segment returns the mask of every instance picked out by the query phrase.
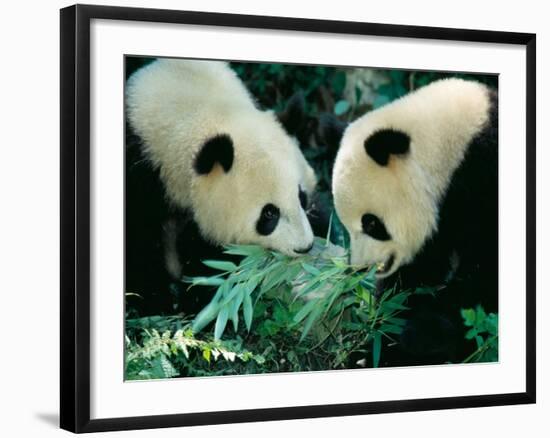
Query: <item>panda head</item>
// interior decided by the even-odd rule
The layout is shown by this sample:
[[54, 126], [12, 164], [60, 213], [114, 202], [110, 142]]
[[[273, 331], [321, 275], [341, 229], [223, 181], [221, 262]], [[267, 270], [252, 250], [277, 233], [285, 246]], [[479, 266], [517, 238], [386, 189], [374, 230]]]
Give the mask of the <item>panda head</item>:
[[487, 124], [490, 104], [486, 87], [478, 83], [455, 79], [449, 79], [433, 83], [386, 106], [366, 114], [349, 125], [343, 133], [333, 171], [333, 192], [336, 211], [349, 233], [351, 244], [351, 263], [356, 266], [379, 265], [378, 277], [383, 278], [393, 274], [402, 266], [411, 262], [438, 228], [439, 204], [448, 187], [454, 171], [463, 160], [470, 140]]
[[357, 266], [380, 264], [379, 277], [384, 277], [392, 274], [402, 265], [412, 260], [436, 225], [437, 209], [433, 195], [430, 191], [425, 189], [425, 177], [422, 171], [410, 158], [411, 138], [406, 132], [392, 128], [374, 128], [366, 133], [357, 133], [352, 125], [345, 134], [343, 141], [353, 144], [352, 148], [341, 149], [334, 169], [333, 188], [335, 207], [350, 236], [351, 264]]
[[247, 244], [257, 244], [293, 256], [308, 252], [313, 244], [313, 233], [305, 211], [309, 196], [313, 192], [316, 182], [313, 171], [304, 158], [297, 144], [284, 130], [271, 111], [246, 112], [241, 114], [237, 112], [218, 119], [220, 123], [216, 125], [216, 132], [209, 135], [198, 149], [193, 160], [191, 198], [193, 215], [204, 237], [216, 244], [240, 243]]

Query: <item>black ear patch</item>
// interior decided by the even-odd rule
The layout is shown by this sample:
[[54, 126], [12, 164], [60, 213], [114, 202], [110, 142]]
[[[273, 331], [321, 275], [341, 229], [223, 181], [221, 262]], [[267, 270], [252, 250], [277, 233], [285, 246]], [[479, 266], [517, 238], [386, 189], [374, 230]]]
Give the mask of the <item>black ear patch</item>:
[[328, 113], [324, 113], [319, 116], [317, 134], [319, 142], [328, 146], [329, 150], [334, 151], [338, 150], [342, 138], [347, 125], [347, 124], [341, 121], [333, 115]]
[[285, 108], [282, 112], [278, 113], [277, 116], [287, 133], [293, 136], [297, 136], [303, 127], [306, 121], [305, 102], [305, 98], [303, 92], [300, 90], [293, 94], [290, 99], [289, 99]]
[[200, 175], [204, 175], [210, 173], [216, 163], [220, 164], [226, 173], [231, 169], [234, 158], [234, 152], [233, 143], [230, 136], [226, 134], [221, 134], [207, 140], [201, 148], [196, 157], [194, 163], [194, 170]]
[[387, 166], [391, 154], [401, 155], [405, 154], [409, 151], [410, 145], [410, 136], [401, 131], [390, 129], [384, 129], [376, 132], [366, 139], [364, 143], [364, 146], [367, 153], [375, 162], [382, 166]]

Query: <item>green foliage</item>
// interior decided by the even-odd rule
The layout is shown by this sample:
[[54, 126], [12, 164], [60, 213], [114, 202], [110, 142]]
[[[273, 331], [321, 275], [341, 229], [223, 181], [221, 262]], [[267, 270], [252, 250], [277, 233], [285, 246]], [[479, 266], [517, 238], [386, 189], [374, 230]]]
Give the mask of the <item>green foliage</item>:
[[[330, 310], [329, 308], [342, 292], [351, 290], [362, 281], [367, 281], [363, 275], [354, 276], [342, 257], [332, 256], [324, 257], [308, 256], [301, 258], [293, 258], [254, 246], [228, 246], [226, 253], [245, 256], [238, 267], [232, 264], [223, 265], [215, 261], [204, 261], [210, 268], [215, 266], [223, 271], [217, 278], [224, 276], [224, 281], [219, 286], [213, 299], [196, 317], [193, 324], [193, 331], [197, 332], [216, 319], [214, 335], [216, 340], [222, 336], [229, 318], [233, 321], [234, 332], [238, 330], [239, 311], [242, 307], [246, 330], [250, 332], [253, 316], [252, 296], [256, 303], [265, 293], [277, 293], [281, 295], [294, 292], [295, 298], [308, 297], [306, 304], [300, 307], [293, 319], [293, 324], [306, 323], [300, 339], [305, 337], [316, 319]], [[319, 255], [328, 246], [318, 238], [316, 251]], [[320, 288], [327, 289], [319, 297], [311, 294]], [[194, 279], [186, 279], [193, 284], [196, 284]], [[330, 300], [324, 300], [327, 295]]]
[[[226, 253], [244, 256], [239, 266], [211, 261], [204, 261], [207, 265], [222, 270], [214, 277], [217, 281], [222, 280], [213, 299], [195, 318], [192, 325], [194, 333], [198, 333], [214, 321], [214, 339], [219, 340], [226, 334], [228, 321], [232, 321], [233, 333], [251, 337], [286, 337], [286, 345], [307, 345], [307, 351], [323, 347], [332, 352], [338, 351], [339, 357], [326, 357], [327, 361], [337, 366], [345, 366], [345, 362], [352, 351], [372, 351], [372, 366], [378, 366], [382, 347], [382, 339], [388, 339], [393, 342], [392, 335], [400, 334], [405, 321], [395, 316], [406, 308], [405, 303], [411, 292], [389, 290], [377, 296], [375, 292], [374, 268], [365, 273], [347, 264], [345, 251], [317, 237], [312, 255], [299, 258], [292, 258], [255, 246], [237, 245], [229, 246]], [[339, 339], [346, 342], [344, 351], [332, 344]], [[204, 283], [205, 279], [187, 278], [192, 285]], [[239, 315], [243, 316], [244, 323], [239, 325]]]
[[[239, 264], [209, 260], [203, 263], [220, 271], [212, 277], [186, 278], [192, 287], [198, 284], [215, 284], [218, 290], [211, 302], [191, 321], [181, 316], [141, 318], [127, 321], [126, 379], [148, 379], [188, 376], [322, 370], [355, 367], [359, 362], [363, 366], [378, 367], [386, 344], [395, 342], [394, 336], [399, 335], [406, 321], [397, 315], [406, 308], [406, 300], [414, 292], [389, 290], [377, 295], [374, 286], [374, 268], [365, 273], [347, 264], [345, 250], [317, 237], [312, 255], [299, 258], [292, 258], [256, 246], [234, 245], [227, 247], [226, 253], [243, 257]], [[162, 327], [163, 332], [152, 327]]]
[[[189, 376], [212, 375], [217, 374], [216, 368], [223, 368], [225, 373], [241, 373], [243, 367], [255, 370], [256, 366], [263, 364], [265, 360], [261, 355], [255, 355], [243, 348], [238, 340], [224, 343], [210, 339], [200, 340], [195, 338], [190, 327], [186, 323], [185, 328], [176, 330], [173, 335], [169, 329], [161, 333], [154, 329], [150, 330], [144, 329], [139, 335], [132, 329], [127, 330], [126, 342], [125, 375], [127, 380], [141, 380]], [[170, 325], [175, 323], [177, 319], [173, 317], [165, 318], [159, 317], [158, 323]], [[148, 321], [130, 320], [127, 328], [133, 326], [146, 326]]]
[[350, 103], [346, 100], [340, 100], [335, 104], [334, 109], [334, 114], [338, 116], [340, 116], [344, 114], [349, 111], [350, 107]]
[[487, 314], [481, 306], [478, 306], [474, 309], [462, 309], [461, 314], [464, 320], [465, 326], [470, 328], [465, 334], [466, 339], [476, 341], [477, 350], [464, 360], [464, 362], [493, 362], [498, 361], [498, 315], [493, 313]]
[[306, 111], [307, 115], [315, 117], [321, 112], [331, 112], [334, 107], [335, 102], [341, 99], [346, 85], [346, 69], [322, 66], [288, 65], [280, 64], [248, 63], [239, 63], [235, 62], [230, 65], [246, 84], [251, 93], [257, 98], [262, 106], [277, 111], [283, 111], [288, 100], [295, 93], [299, 91], [304, 93], [306, 100]]

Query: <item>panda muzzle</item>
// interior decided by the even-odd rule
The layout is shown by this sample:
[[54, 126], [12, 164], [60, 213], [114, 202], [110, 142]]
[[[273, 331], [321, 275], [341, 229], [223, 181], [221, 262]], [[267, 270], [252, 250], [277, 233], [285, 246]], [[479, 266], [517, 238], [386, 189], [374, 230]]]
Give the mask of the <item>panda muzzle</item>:
[[294, 252], [298, 254], [305, 254], [309, 252], [313, 247], [314, 243], [312, 242], [309, 246], [304, 248], [298, 249], [294, 249]]

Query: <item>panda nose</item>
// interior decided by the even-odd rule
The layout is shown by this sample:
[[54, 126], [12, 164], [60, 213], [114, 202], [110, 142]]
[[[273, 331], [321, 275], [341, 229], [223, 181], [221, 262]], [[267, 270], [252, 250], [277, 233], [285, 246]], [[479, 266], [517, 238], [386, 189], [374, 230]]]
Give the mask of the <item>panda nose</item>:
[[313, 247], [314, 243], [312, 242], [308, 247], [299, 249], [294, 249], [294, 252], [300, 254], [305, 254], [309, 252]]

